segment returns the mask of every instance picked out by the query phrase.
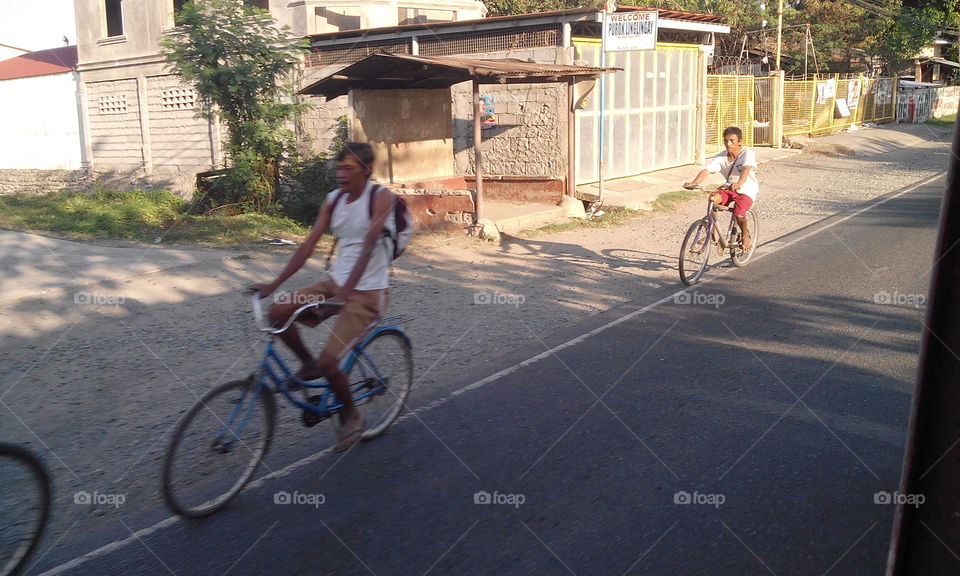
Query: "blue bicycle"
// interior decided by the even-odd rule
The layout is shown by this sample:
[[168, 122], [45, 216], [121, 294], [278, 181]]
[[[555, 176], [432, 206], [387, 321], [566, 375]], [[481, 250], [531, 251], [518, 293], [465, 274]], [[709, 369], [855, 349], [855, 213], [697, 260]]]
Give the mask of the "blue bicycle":
[[[269, 449], [275, 425], [276, 404], [274, 398], [278, 393], [300, 410], [302, 423], [310, 427], [340, 412], [343, 407], [326, 380], [304, 381], [296, 377], [275, 349], [276, 335], [288, 329], [298, 316], [308, 309], [331, 304], [316, 302], [300, 306], [283, 327], [275, 328], [266, 325], [259, 295], [255, 293], [252, 297], [255, 320], [259, 330], [269, 334], [259, 368], [246, 379], [224, 383], [207, 392], [184, 416], [177, 425], [166, 453], [163, 468], [163, 496], [168, 507], [177, 514], [193, 518], [204, 517], [217, 512], [236, 496], [250, 480]], [[363, 414], [367, 426], [360, 438], [366, 441], [379, 436], [394, 422], [404, 405], [413, 384], [413, 364], [410, 340], [402, 328], [390, 323], [374, 325], [341, 359], [341, 369], [347, 376], [355, 405]], [[339, 418], [332, 418], [335, 430], [339, 430]]]

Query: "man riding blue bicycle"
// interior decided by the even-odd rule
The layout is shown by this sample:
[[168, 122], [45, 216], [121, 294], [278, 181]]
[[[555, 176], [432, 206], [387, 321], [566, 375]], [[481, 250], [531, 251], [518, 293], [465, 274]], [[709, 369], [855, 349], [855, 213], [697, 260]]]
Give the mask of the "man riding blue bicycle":
[[734, 203], [733, 214], [742, 233], [742, 250], [749, 253], [752, 249], [752, 240], [748, 227], [747, 213], [756, 199], [759, 192], [759, 181], [757, 177], [757, 161], [754, 152], [750, 149], [742, 146], [742, 132], [738, 127], [730, 126], [723, 131], [723, 139], [726, 150], [711, 158], [704, 169], [700, 171], [693, 181], [684, 184], [685, 188], [694, 189], [710, 174], [717, 173], [724, 175], [725, 183], [720, 189], [712, 193], [712, 199], [717, 204], [725, 206]]
[[278, 335], [303, 364], [295, 376], [306, 381], [326, 377], [342, 406], [342, 433], [335, 447], [337, 451], [347, 450], [360, 439], [364, 426], [363, 418], [354, 405], [346, 377], [338, 365], [338, 359], [382, 314], [389, 299], [390, 257], [381, 235], [384, 228], [396, 227], [392, 210], [394, 195], [389, 189], [376, 185], [371, 178], [374, 159], [373, 149], [367, 144], [350, 142], [335, 157], [338, 189], [328, 195], [309, 234], [274, 281], [266, 284], [254, 284], [248, 288], [266, 298], [302, 267], [310, 257], [322, 235], [329, 231], [337, 237], [338, 250], [330, 277], [301, 289], [270, 308], [269, 316], [273, 326], [282, 326], [301, 305], [315, 301], [325, 302], [327, 306], [306, 311], [296, 320], [312, 328], [330, 316], [339, 313], [335, 326], [320, 355], [315, 359], [305, 345], [295, 325]]

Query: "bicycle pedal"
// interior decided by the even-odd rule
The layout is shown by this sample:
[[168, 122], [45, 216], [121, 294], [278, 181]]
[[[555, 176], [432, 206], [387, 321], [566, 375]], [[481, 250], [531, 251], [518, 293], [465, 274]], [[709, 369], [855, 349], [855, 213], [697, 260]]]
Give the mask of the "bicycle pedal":
[[[306, 427], [312, 427], [316, 425], [326, 418], [328, 416], [319, 414], [312, 410], [306, 408], [302, 410], [301, 415], [302, 424]], [[307, 398], [306, 402], [312, 405], [316, 406], [320, 405], [321, 396], [317, 395], [314, 395]]]
[[371, 390], [371, 396], [378, 396], [382, 395], [386, 392], [386, 388], [388, 383], [389, 382], [385, 380], [382, 384], [377, 380], [372, 378], [368, 378], [364, 383], [365, 387]]

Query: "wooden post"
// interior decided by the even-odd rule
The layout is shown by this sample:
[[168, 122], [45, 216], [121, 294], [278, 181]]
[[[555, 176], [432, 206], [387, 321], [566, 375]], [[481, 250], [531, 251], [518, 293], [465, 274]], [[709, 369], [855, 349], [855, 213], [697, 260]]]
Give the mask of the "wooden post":
[[568, 125], [567, 130], [567, 152], [568, 156], [567, 171], [567, 179], [566, 194], [574, 198], [576, 197], [576, 149], [577, 151], [575, 136], [575, 102], [574, 85], [575, 79], [571, 77], [568, 81], [567, 92], [567, 106], [568, 112], [567, 121]]
[[772, 93], [771, 133], [772, 143], [773, 148], [781, 148], [784, 134], [784, 99], [785, 75], [782, 70], [778, 70], [771, 79], [773, 88]]
[[782, 40], [783, 18], [783, 0], [779, 0], [778, 16], [777, 35], [776, 67], [776, 70], [781, 70], [781, 52]]
[[479, 83], [475, 77], [472, 82], [474, 137], [475, 167], [475, 182], [476, 186], [475, 199], [474, 223], [477, 223], [483, 216], [483, 189], [482, 160], [481, 143], [482, 139], [481, 128], [481, 110], [479, 88]]

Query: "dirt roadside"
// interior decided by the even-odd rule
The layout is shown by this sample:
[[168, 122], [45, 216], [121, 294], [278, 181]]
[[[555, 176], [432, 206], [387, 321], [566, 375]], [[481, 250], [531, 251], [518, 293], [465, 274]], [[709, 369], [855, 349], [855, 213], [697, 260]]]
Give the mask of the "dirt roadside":
[[[245, 376], [258, 358], [259, 347], [243, 285], [273, 278], [293, 251], [289, 246], [243, 250], [196, 252], [196, 259], [174, 258], [176, 266], [163, 269], [132, 268], [130, 273], [89, 279], [63, 265], [60, 285], [50, 279], [46, 287], [0, 303], [0, 439], [26, 444], [43, 455], [57, 478], [57, 513], [48, 543], [77, 537], [99, 525], [122, 531], [117, 519], [136, 529], [143, 526], [139, 515], [159, 507], [159, 464], [171, 425], [202, 393], [217, 382]], [[668, 212], [646, 213], [619, 227], [506, 237], [500, 245], [482, 243], [458, 234], [421, 236], [396, 266], [392, 313], [411, 318], [405, 326], [414, 339], [417, 386], [426, 391], [519, 347], [538, 343], [542, 337], [613, 307], [639, 301], [655, 290], [679, 284], [675, 258], [688, 223], [703, 214], [704, 202], [695, 198]], [[803, 154], [761, 166], [762, 190], [758, 206], [761, 219], [760, 247], [813, 222], [945, 171], [950, 158], [950, 131], [922, 126], [889, 137], [901, 143], [852, 154]], [[305, 452], [325, 448], [333, 440], [327, 431], [301, 429], [293, 417], [280, 428], [271, 457], [279, 466]], [[125, 494], [125, 507], [100, 507], [73, 503], [75, 494], [80, 491]], [[289, 283], [290, 289], [320, 278], [323, 258], [318, 257]], [[20, 264], [28, 267], [31, 254], [23, 252]]]

